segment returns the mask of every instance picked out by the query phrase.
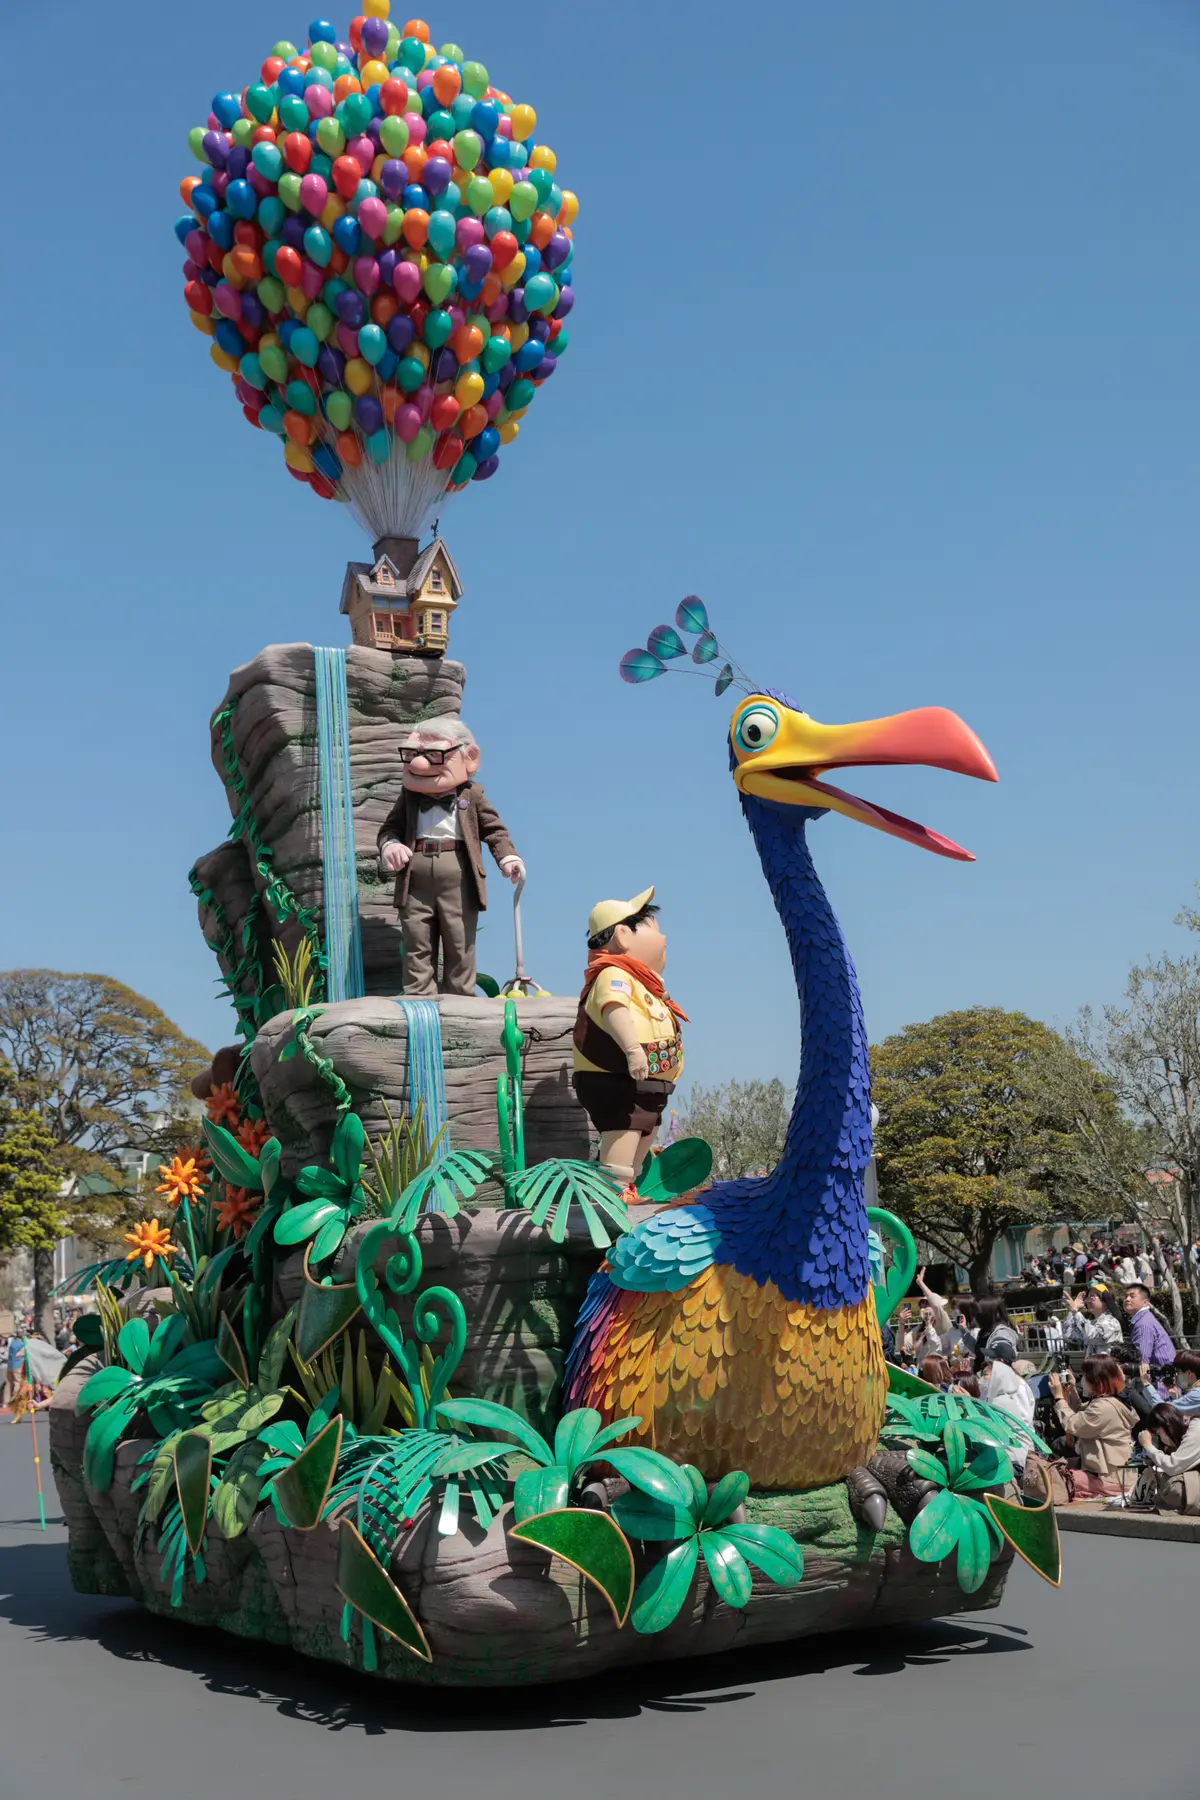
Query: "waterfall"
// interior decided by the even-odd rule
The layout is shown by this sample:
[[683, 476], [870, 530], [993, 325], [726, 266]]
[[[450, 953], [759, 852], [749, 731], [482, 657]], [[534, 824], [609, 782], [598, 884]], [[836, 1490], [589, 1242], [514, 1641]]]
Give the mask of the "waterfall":
[[328, 998], [332, 1003], [364, 996], [364, 983], [351, 781], [346, 649], [314, 648], [322, 841], [323, 894]]

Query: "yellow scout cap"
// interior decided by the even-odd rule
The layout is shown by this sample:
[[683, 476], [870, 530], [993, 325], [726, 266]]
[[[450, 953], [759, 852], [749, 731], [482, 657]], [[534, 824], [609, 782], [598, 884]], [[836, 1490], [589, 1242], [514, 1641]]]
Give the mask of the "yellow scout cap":
[[586, 934], [589, 939], [631, 918], [653, 899], [655, 890], [653, 885], [629, 900], [608, 899], [595, 904], [589, 916]]

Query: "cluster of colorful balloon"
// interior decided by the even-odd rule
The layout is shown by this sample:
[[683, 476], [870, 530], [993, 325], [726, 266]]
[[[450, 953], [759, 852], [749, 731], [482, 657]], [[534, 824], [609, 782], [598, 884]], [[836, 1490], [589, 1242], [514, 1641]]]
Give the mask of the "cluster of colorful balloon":
[[184, 300], [218, 367], [229, 373], [248, 421], [282, 439], [288, 471], [320, 495], [354, 503], [373, 536], [415, 533], [426, 510], [442, 493], [491, 476], [539, 387], [550, 378], [567, 346], [576, 196], [558, 185], [553, 150], [529, 143], [537, 115], [490, 84], [487, 70], [451, 42], [434, 51], [425, 22], [389, 23], [389, 0], [365, 0], [343, 43], [326, 20], [312, 23], [306, 49], [278, 42], [253, 85], [214, 98], [207, 124], [190, 132], [189, 145], [205, 170], [180, 184], [186, 211], [175, 227], [186, 252]]

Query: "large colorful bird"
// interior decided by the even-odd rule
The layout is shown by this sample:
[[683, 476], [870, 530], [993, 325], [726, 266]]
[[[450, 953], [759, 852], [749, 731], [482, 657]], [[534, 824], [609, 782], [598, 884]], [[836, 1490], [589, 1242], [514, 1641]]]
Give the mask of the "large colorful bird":
[[868, 1047], [854, 965], [812, 862], [806, 835], [810, 823], [832, 810], [949, 858], [974, 860], [944, 837], [827, 784], [827, 771], [856, 765], [923, 764], [993, 781], [992, 759], [970, 729], [949, 710], [926, 708], [860, 724], [824, 727], [776, 692], [753, 693], [735, 710], [730, 729], [730, 769], [789, 943], [801, 1008], [802, 1061], [784, 1152], [772, 1175], [717, 1184], [699, 1200], [664, 1209], [620, 1239], [589, 1287], [566, 1368], [566, 1406], [595, 1406], [606, 1419], [638, 1414], [642, 1441], [693, 1464], [710, 1480], [742, 1468], [758, 1489], [794, 1489], [829, 1483], [862, 1466], [875, 1448], [885, 1403], [886, 1375], [871, 1283], [864, 1181], [872, 1147]]

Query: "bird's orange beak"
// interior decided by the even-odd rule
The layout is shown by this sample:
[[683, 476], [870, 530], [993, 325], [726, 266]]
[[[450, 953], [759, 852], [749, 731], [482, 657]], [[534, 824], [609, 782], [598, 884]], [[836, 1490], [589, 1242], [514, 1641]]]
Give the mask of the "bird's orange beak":
[[730, 726], [735, 783], [741, 793], [780, 804], [830, 809], [944, 856], [969, 862], [974, 856], [949, 839], [888, 810], [856, 798], [821, 779], [828, 771], [854, 766], [925, 765], [991, 781], [998, 779], [992, 760], [979, 739], [957, 715], [941, 707], [922, 708], [879, 719], [840, 726], [827, 726], [767, 695], [752, 695], [738, 707]]

